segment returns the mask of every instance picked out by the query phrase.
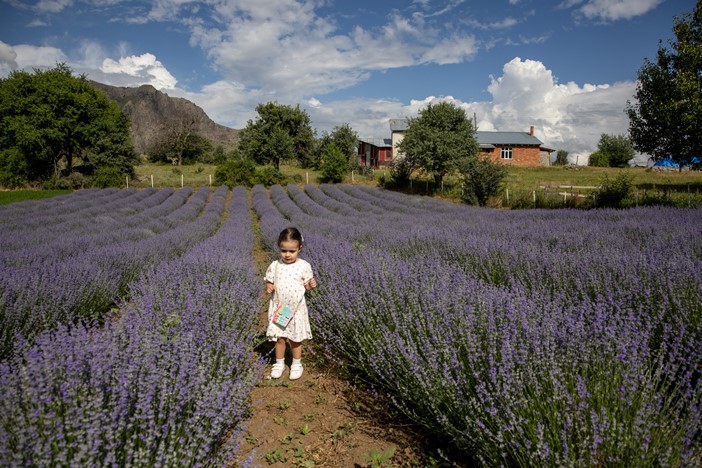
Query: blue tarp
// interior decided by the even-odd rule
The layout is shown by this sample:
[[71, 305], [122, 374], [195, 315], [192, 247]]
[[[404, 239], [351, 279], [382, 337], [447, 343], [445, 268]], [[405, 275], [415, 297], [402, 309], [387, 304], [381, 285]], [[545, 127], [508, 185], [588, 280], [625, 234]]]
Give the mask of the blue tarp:
[[[679, 164], [675, 162], [671, 159], [670, 158], [666, 158], [666, 159], [659, 160], [654, 163], [654, 167], [662, 167], [679, 168]], [[694, 157], [692, 161], [694, 165], [698, 165], [700, 164], [700, 160], [698, 157]]]

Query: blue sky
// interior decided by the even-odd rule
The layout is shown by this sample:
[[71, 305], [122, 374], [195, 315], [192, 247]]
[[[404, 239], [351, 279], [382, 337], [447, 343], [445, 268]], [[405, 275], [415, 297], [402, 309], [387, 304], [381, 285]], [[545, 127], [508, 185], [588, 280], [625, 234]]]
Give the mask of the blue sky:
[[152, 85], [168, 94], [194, 101], [217, 123], [243, 129], [258, 104], [273, 101], [306, 109], [319, 135], [347, 122], [362, 137], [390, 137], [388, 118], [415, 117], [423, 106], [441, 100], [453, 101], [477, 119], [479, 130], [528, 131], [533, 124], [536, 136], [547, 146], [568, 151], [580, 164], [596, 147], [601, 133], [625, 134], [629, 124], [623, 110], [635, 91], [637, 73], [645, 58], [654, 59], [659, 40], [672, 40], [673, 17], [692, 12], [696, 0], [400, 0], [352, 1], [330, 0], [217, 0], [202, 2], [183, 0], [136, 1], [132, 0], [0, 0], [0, 77], [14, 70], [52, 67], [59, 61], [97, 81], [118, 86]]

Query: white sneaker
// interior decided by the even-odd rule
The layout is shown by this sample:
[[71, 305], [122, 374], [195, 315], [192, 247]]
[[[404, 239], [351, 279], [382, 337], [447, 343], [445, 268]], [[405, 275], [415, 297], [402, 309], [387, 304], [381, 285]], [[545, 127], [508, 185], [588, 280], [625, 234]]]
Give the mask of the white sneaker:
[[272, 365], [270, 377], [272, 379], [277, 379], [281, 377], [283, 373], [285, 366], [283, 363], [276, 363]]
[[289, 378], [290, 380], [294, 380], [298, 379], [302, 376], [303, 372], [303, 368], [302, 364], [292, 364], [290, 368], [290, 374]]

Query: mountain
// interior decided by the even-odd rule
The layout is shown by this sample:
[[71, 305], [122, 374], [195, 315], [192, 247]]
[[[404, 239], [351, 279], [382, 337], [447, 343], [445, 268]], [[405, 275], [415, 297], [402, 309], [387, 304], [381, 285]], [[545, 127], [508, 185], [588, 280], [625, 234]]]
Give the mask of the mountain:
[[136, 151], [140, 153], [145, 153], [148, 147], [158, 142], [160, 135], [174, 125], [182, 125], [186, 123], [192, 123], [194, 131], [211, 141], [214, 146], [222, 145], [226, 149], [232, 146], [238, 141], [240, 131], [216, 123], [210, 119], [202, 109], [187, 99], [171, 97], [149, 85], [143, 85], [137, 88], [118, 87], [90, 81], [97, 89], [107, 94], [109, 98], [117, 103], [121, 110], [127, 114], [131, 121], [131, 138]]

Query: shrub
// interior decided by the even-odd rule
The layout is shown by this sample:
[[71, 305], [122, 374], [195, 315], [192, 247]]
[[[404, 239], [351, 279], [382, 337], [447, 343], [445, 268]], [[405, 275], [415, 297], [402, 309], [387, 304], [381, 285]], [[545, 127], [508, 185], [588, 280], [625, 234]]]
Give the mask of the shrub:
[[611, 180], [607, 175], [602, 179], [600, 188], [593, 193], [593, 206], [601, 208], [604, 207], [617, 208], [622, 207], [623, 202], [629, 194], [632, 185], [631, 178], [625, 174], [623, 174]]
[[323, 179], [327, 182], [341, 182], [345, 174], [349, 168], [348, 159], [335, 144], [331, 143], [324, 148], [322, 155], [321, 171]]
[[380, 181], [380, 185], [386, 188], [400, 188], [405, 187], [409, 184], [410, 177], [414, 169], [413, 165], [404, 157], [392, 161], [389, 165], [389, 177], [386, 177], [385, 174], [381, 175]]
[[464, 184], [464, 189], [462, 195], [462, 200], [467, 204], [485, 206], [489, 197], [496, 195], [499, 192], [501, 183], [507, 173], [506, 169], [503, 165], [494, 162], [487, 158], [471, 158], [461, 171]]
[[607, 154], [600, 151], [596, 151], [591, 154], [589, 160], [588, 165], [596, 167], [609, 167], [610, 163]]
[[275, 184], [281, 185], [285, 184], [286, 178], [279, 170], [272, 166], [268, 165], [256, 169], [255, 177], [257, 182], [256, 183], [269, 187]]
[[110, 166], [104, 166], [97, 169], [94, 176], [93, 181], [94, 186], [101, 188], [114, 187], [120, 187], [124, 179], [124, 175], [119, 168]]
[[256, 167], [253, 161], [246, 159], [237, 159], [228, 161], [218, 166], [215, 171], [215, 183], [218, 185], [226, 185], [230, 188], [240, 185], [247, 187], [251, 187], [257, 183], [256, 174]]

